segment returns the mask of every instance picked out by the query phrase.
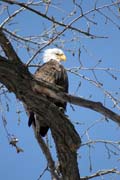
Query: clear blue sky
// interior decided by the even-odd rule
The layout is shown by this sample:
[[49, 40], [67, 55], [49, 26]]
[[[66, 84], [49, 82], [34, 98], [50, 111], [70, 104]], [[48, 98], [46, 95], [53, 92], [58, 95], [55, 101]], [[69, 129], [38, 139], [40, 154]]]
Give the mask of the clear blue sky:
[[[6, 135], [1, 116], [0, 117], [0, 177], [4, 180], [36, 180], [46, 167], [47, 163], [34, 137], [32, 129], [27, 127], [27, 120], [28, 120], [21, 103], [17, 100], [13, 94], [8, 95], [9, 99], [5, 100], [4, 95], [0, 100], [0, 110], [1, 108], [1, 101], [5, 110], [6, 103], [9, 103], [9, 112], [4, 112], [7, 120], [7, 126], [9, 133], [15, 135], [19, 140], [18, 147], [19, 145], [25, 152], [17, 154], [14, 148], [9, 145]], [[94, 25], [90, 22], [87, 24], [84, 18], [75, 23], [74, 26], [86, 30], [88, 24], [90, 27], [91, 33], [101, 36], [108, 36], [108, 39], [91, 39], [78, 33], [73, 33], [70, 31], [66, 31], [65, 36], [60, 38], [65, 41], [63, 49], [67, 57], [67, 62], [63, 64], [67, 69], [80, 66], [78, 58], [78, 49], [81, 48], [81, 62], [85, 68], [91, 68], [95, 66], [99, 60], [103, 60], [97, 68], [113, 68], [120, 71], [120, 49], [120, 32], [117, 27], [98, 14], [94, 18], [94, 12], [88, 17], [92, 20], [98, 23], [98, 25]], [[80, 107], [74, 106], [75, 111], [68, 105], [67, 113], [81, 137], [82, 134], [82, 142], [84, 143], [88, 141], [88, 139], [93, 140], [97, 140], [120, 141], [120, 129], [117, 124], [111, 121], [101, 120], [103, 116], [93, 111]], [[103, 91], [108, 91], [117, 98], [120, 99], [119, 89], [120, 91], [120, 79], [119, 72], [115, 71], [111, 71], [117, 77], [117, 81], [104, 71], [96, 70], [95, 73], [98, 81], [104, 84], [101, 88], [98, 88], [89, 81], [83, 79], [68, 72], [70, 85], [69, 92], [73, 94], [96, 101], [100, 101], [117, 113], [119, 113], [118, 109], [113, 107], [112, 101], [104, 95]], [[116, 168], [120, 171], [120, 146], [118, 151], [111, 146], [106, 146], [111, 149], [110, 158], [107, 149], [103, 143], [92, 144], [92, 145], [90, 149], [89, 146], [82, 146], [78, 152], [79, 157], [78, 160], [81, 176], [90, 175], [101, 169], [107, 169]], [[28, 11], [24, 11], [14, 19], [13, 24], [6, 25], [6, 29], [18, 31], [18, 35], [29, 36], [41, 35], [44, 28], [50, 28], [50, 22]], [[58, 5], [55, 0], [49, 11], [49, 16], [54, 16], [57, 20], [61, 21], [62, 17], [66, 16], [66, 23], [71, 21], [80, 14], [77, 8], [77, 13], [72, 17], [67, 18], [67, 16], [74, 8], [72, 1], [67, 0], [65, 1], [61, 0], [59, 3], [59, 9], [55, 7]], [[18, 53], [21, 59], [26, 63], [32, 54], [27, 52], [22, 46], [20, 43]], [[81, 70], [79, 72], [81, 76], [87, 77], [95, 81], [96, 81], [94, 74], [88, 70]], [[87, 11], [93, 8], [93, 0], [90, 0], [82, 4], [84, 11]], [[51, 136], [49, 132], [48, 137], [51, 147], [51, 152], [56, 160], [56, 156]], [[105, 180], [113, 179], [120, 180], [119, 176], [110, 175], [104, 176]], [[40, 179], [45, 180], [49, 180], [50, 178], [49, 172], [46, 171], [45, 175]], [[112, 18], [113, 13], [106, 8], [103, 12]], [[7, 13], [0, 15], [0, 23], [7, 17]], [[9, 9], [9, 14], [19, 7], [11, 6]], [[16, 112], [19, 108], [22, 112], [20, 115], [20, 124], [18, 121], [19, 118]], [[114, 22], [120, 25], [120, 19], [113, 17]], [[45, 6], [41, 6], [37, 9], [43, 12], [45, 11]], [[89, 131], [85, 135], [85, 130], [92, 125], [94, 126]], [[90, 167], [89, 154], [90, 154], [92, 166], [92, 170], [90, 173]], [[42, 53], [34, 60], [42, 60]], [[97, 3], [106, 4], [111, 1], [109, 0]], [[75, 56], [72, 56], [72, 54], [69, 50], [75, 51]], [[30, 68], [30, 72], [34, 72], [35, 68]], [[0, 3], [0, 9], [1, 10], [4, 3]], [[115, 150], [118, 154], [117, 155], [113, 154]], [[116, 8], [116, 14], [120, 16]], [[52, 32], [48, 35], [52, 38]], [[77, 87], [80, 82], [81, 84], [80, 88]], [[61, 46], [60, 42], [55, 43]], [[74, 41], [70, 40], [77, 37]], [[79, 125], [75, 123], [77, 122], [81, 123]], [[54, 48], [54, 45], [49, 46]], [[100, 177], [95, 179], [100, 179]]]

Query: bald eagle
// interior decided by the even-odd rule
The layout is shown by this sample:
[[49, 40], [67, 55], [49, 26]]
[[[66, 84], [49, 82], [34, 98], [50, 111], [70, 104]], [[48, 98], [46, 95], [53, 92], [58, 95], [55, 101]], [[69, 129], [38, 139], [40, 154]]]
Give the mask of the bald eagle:
[[[36, 72], [35, 71], [35, 76], [38, 80], [41, 79], [45, 81], [54, 84], [52, 85], [57, 85], [61, 87], [62, 91], [67, 93], [68, 91], [68, 78], [67, 73], [65, 69], [61, 63], [61, 61], [65, 61], [66, 59], [66, 57], [64, 53], [61, 49], [55, 48], [51, 49], [49, 49], [45, 50], [43, 56], [43, 60], [44, 64], [38, 68]], [[30, 112], [29, 115], [28, 126], [30, 127], [32, 124], [32, 122], [35, 126], [35, 120], [36, 116], [35, 116], [34, 112]], [[49, 128], [46, 124], [45, 126], [40, 126], [40, 130], [39, 130], [40, 135], [44, 137], [47, 133]], [[53, 102], [57, 107], [61, 109], [62, 108], [64, 112], [66, 109], [66, 102], [63, 103], [58, 101], [59, 102]], [[52, 99], [49, 100], [52, 101]]]

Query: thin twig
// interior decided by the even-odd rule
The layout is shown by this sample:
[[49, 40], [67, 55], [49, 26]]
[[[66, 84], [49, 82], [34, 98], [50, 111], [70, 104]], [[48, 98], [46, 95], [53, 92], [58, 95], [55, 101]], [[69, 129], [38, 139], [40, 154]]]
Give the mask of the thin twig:
[[39, 176], [40, 177], [36, 180], [40, 180], [44, 174], [48, 169], [48, 165]]
[[2, 27], [6, 25], [4, 24], [6, 24], [11, 20], [18, 14], [26, 8], [21, 8], [17, 10], [3, 21], [0, 25], [0, 28], [4, 28]]
[[[106, 38], [101, 36], [96, 36], [89, 33], [80, 29], [73, 27], [72, 24], [79, 20], [81, 18], [85, 15], [89, 13], [88, 12], [79, 16], [72, 21], [71, 23], [67, 24], [62, 23], [55, 20], [56, 19], [51, 18], [45, 14], [41, 13], [41, 12], [34, 9], [28, 6], [29, 4], [22, 3], [14, 1], [4, 0], [6, 2], [10, 4], [13, 4], [18, 5], [27, 9], [27, 10], [31, 10], [30, 11], [35, 13], [35, 14], [39, 15], [44, 18], [50, 21], [55, 24], [57, 24], [66, 28], [67, 26], [67, 29], [70, 29], [83, 34], [90, 37], [95, 38]], [[95, 9], [94, 9], [89, 12], [95, 11]], [[115, 3], [111, 5], [117, 4], [119, 3]], [[101, 8], [100, 6], [99, 10]], [[106, 7], [108, 7], [107, 5]]]
[[119, 172], [117, 169], [110, 169], [106, 170], [101, 170], [92, 175], [83, 177], [81, 177], [81, 180], [88, 180], [99, 176], [108, 174], [113, 173], [120, 174], [120, 170]]

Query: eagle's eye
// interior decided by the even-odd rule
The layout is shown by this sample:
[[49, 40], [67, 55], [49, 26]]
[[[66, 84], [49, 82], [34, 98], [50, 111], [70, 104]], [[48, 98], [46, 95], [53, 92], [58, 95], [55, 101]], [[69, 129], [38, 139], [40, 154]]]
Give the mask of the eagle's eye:
[[57, 53], [55, 54], [58, 56], [61, 54]]

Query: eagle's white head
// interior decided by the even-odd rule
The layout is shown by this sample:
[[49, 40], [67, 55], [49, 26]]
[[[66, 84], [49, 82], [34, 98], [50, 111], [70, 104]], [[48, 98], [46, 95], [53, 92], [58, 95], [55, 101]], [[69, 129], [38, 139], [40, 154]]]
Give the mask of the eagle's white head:
[[55, 60], [60, 63], [61, 61], [65, 61], [66, 59], [66, 57], [64, 53], [61, 49], [55, 48], [51, 48], [53, 49], [48, 49], [44, 51], [43, 58], [44, 63], [45, 63], [51, 60]]

